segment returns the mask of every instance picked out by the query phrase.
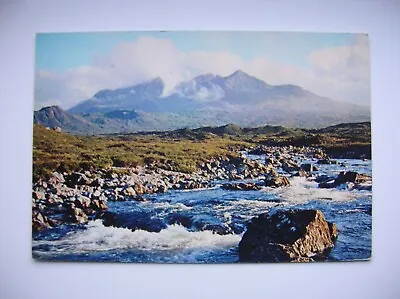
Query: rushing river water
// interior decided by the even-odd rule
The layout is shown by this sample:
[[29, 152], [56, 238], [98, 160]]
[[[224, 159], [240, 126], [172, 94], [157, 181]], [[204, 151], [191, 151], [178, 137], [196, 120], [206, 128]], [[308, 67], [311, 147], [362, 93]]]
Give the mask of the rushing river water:
[[[329, 260], [345, 261], [349, 260], [368, 259], [371, 255], [372, 191], [349, 190], [345, 187], [330, 189], [319, 189], [317, 183], [302, 177], [294, 177], [290, 179], [291, 186], [276, 189], [266, 188], [259, 191], [230, 191], [219, 188], [224, 181], [214, 181], [214, 188], [188, 191], [169, 191], [163, 194], [157, 194], [146, 196], [149, 200], [145, 202], [129, 201], [108, 203], [109, 211], [123, 214], [135, 221], [142, 229], [134, 231], [125, 228], [107, 227], [103, 225], [102, 220], [94, 220], [85, 225], [65, 225], [33, 235], [32, 253], [35, 258], [47, 260], [80, 261], [99, 261], [169, 263], [232, 263], [238, 261], [237, 247], [246, 228], [246, 222], [253, 217], [273, 209], [297, 208], [302, 209], [320, 209], [328, 221], [333, 222], [338, 226], [339, 234], [336, 244], [329, 256]], [[335, 175], [341, 171], [350, 170], [371, 175], [371, 161], [353, 160], [338, 160], [344, 165], [318, 165], [319, 170], [317, 174]], [[264, 161], [264, 156], [249, 156], [249, 158]], [[213, 233], [210, 227], [222, 234]]]

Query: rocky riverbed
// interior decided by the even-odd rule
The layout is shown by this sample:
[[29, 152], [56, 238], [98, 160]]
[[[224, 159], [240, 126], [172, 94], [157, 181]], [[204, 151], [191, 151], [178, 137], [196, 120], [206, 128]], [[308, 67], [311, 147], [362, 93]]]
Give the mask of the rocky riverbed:
[[[261, 146], [253, 149], [245, 149], [230, 156], [216, 157], [198, 165], [198, 171], [190, 174], [168, 170], [150, 164], [142, 167], [104, 169], [66, 173], [53, 172], [49, 179], [34, 182], [32, 194], [32, 230], [38, 240], [49, 231], [66, 226], [73, 229], [74, 225], [82, 225], [90, 227], [99, 221], [103, 227], [112, 227], [116, 229], [127, 229], [136, 234], [143, 231], [163, 234], [177, 225], [190, 232], [207, 232], [233, 239], [244, 234], [241, 244], [238, 253], [226, 253], [227, 257], [236, 254], [243, 261], [259, 262], [272, 261], [307, 261], [318, 260], [327, 255], [333, 245], [338, 233], [335, 226], [321, 220], [317, 225], [329, 229], [324, 233], [319, 229], [307, 230], [308, 234], [299, 235], [288, 243], [278, 243], [276, 236], [288, 239], [288, 231], [281, 226], [274, 226], [275, 232], [269, 230], [270, 235], [260, 238], [248, 237], [256, 231], [252, 218], [258, 219], [272, 208], [280, 210], [279, 206], [285, 206], [284, 201], [273, 199], [276, 194], [287, 197], [290, 189], [301, 179], [304, 184], [313, 184], [317, 190], [345, 190], [349, 192], [370, 192], [372, 188], [371, 172], [359, 173], [345, 163], [336, 161], [327, 156], [321, 149], [302, 147], [275, 147]], [[324, 212], [317, 209], [309, 209], [314, 217], [303, 216], [305, 207], [293, 209], [288, 219], [309, 219], [293, 226], [297, 232], [310, 226], [314, 227], [313, 221], [316, 217], [325, 221]], [[264, 246], [273, 237], [277, 244], [273, 250]], [[173, 200], [177, 195], [186, 196], [180, 205]], [[315, 240], [315, 244], [296, 240], [304, 240], [308, 238]], [[296, 193], [289, 194], [292, 198], [285, 199], [296, 201]], [[243, 199], [245, 206], [238, 207], [236, 203]], [[235, 202], [236, 207], [230, 207], [234, 203], [230, 197], [238, 198]], [[284, 252], [277, 252], [277, 247], [286, 248]], [[251, 200], [256, 203], [257, 208], [250, 206]], [[134, 259], [129, 261], [146, 261], [146, 257], [139, 260]], [[208, 197], [214, 198], [219, 196], [223, 197], [208, 201]], [[225, 262], [223, 258], [213, 262]], [[326, 245], [318, 247], [321, 242]], [[325, 171], [332, 168], [336, 171]], [[268, 200], [259, 198], [268, 197]]]

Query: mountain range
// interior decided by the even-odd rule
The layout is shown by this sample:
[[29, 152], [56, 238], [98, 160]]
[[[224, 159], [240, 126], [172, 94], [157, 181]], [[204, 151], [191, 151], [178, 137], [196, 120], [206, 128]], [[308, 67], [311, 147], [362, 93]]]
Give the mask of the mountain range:
[[65, 111], [56, 106], [46, 107], [34, 112], [34, 122], [51, 127], [58, 126], [70, 133], [83, 134], [91, 134], [144, 131], [164, 131], [182, 128], [195, 128], [205, 126], [220, 126], [230, 123], [234, 123], [243, 127], [253, 127], [265, 125], [279, 125], [291, 127], [318, 128], [345, 122], [361, 122], [370, 120], [370, 111], [368, 107], [341, 102], [318, 96], [296, 85], [270, 85], [263, 81], [239, 70], [226, 77], [210, 74], [199, 75], [191, 80], [179, 83], [174, 89], [166, 94], [163, 79], [157, 78], [137, 85], [111, 90], [107, 89], [99, 91], [92, 97]]

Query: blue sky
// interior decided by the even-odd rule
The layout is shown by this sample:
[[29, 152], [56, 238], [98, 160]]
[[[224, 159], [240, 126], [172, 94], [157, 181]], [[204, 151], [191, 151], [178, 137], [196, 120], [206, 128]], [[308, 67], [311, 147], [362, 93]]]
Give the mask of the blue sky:
[[48, 33], [41, 33], [36, 35], [36, 58], [35, 107], [59, 105], [63, 108], [68, 108], [91, 97], [100, 90], [132, 86], [159, 77], [164, 80], [164, 93], [172, 92], [177, 84], [204, 73], [227, 76], [239, 69], [272, 85], [291, 84], [300, 86], [318, 95], [328, 97], [336, 100], [368, 105], [370, 100], [369, 81], [369, 46], [368, 37], [364, 34], [281, 32], [224, 32], [200, 31], [160, 32], [147, 32]]
[[45, 70], [60, 71], [85, 65], [90, 65], [96, 57], [108, 55], [117, 45], [123, 42], [134, 42], [141, 36], [150, 36], [156, 38], [171, 40], [179, 50], [184, 52], [199, 51], [217, 52], [222, 51], [239, 55], [244, 60], [250, 60], [256, 57], [265, 57], [272, 61], [299, 67], [309, 68], [308, 56], [311, 51], [335, 47], [350, 45], [354, 38], [352, 34], [328, 33], [291, 33], [273, 32], [269, 33], [257, 32], [100, 32], [96, 33], [41, 33], [36, 36], [36, 70]]

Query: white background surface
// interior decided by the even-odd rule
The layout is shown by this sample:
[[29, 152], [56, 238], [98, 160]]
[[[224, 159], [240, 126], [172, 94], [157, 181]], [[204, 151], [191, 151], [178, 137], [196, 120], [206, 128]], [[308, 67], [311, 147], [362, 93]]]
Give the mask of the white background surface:
[[[0, 159], [0, 298], [165, 298], [400, 298], [399, 242], [398, 221], [400, 208], [399, 183], [399, 133], [395, 131], [399, 127], [400, 43], [400, 1], [214, 1], [210, 0], [196, 1], [147, 1], [0, 1], [0, 130], [1, 134]], [[153, 265], [119, 264], [38, 263], [31, 259], [31, 164], [34, 58], [34, 32], [138, 30], [233, 30], [367, 32], [370, 38], [371, 56], [374, 197], [373, 202], [373, 256], [370, 262], [315, 264], [211, 265]]]

